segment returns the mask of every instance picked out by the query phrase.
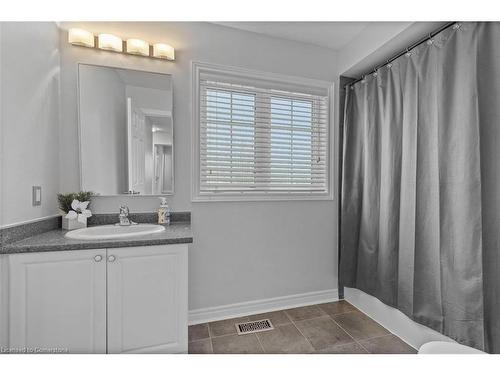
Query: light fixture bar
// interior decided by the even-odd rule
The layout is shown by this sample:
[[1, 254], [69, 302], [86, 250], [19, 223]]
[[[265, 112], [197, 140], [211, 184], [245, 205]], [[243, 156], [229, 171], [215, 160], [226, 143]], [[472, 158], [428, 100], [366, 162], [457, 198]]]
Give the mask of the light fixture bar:
[[125, 42], [119, 37], [112, 34], [105, 33], [101, 33], [96, 37], [90, 32], [86, 30], [77, 28], [72, 28], [68, 30], [68, 42], [73, 45], [82, 46], [90, 48], [94, 48], [121, 53], [124, 53], [165, 60], [171, 61], [175, 60], [175, 48], [165, 43], [156, 43], [151, 45], [147, 42], [143, 40], [135, 38], [128, 38]]

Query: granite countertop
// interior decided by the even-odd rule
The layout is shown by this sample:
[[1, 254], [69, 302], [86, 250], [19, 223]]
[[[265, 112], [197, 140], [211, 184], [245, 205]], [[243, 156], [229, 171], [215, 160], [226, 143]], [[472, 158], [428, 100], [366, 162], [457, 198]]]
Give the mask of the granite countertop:
[[124, 247], [145, 246], [171, 244], [192, 243], [193, 237], [190, 222], [176, 222], [166, 227], [166, 230], [160, 233], [150, 234], [118, 239], [96, 240], [81, 240], [69, 239], [64, 236], [67, 231], [61, 229], [57, 229], [49, 231], [11, 243], [3, 245], [0, 249], [0, 254], [24, 253], [37, 252], [58, 251]]

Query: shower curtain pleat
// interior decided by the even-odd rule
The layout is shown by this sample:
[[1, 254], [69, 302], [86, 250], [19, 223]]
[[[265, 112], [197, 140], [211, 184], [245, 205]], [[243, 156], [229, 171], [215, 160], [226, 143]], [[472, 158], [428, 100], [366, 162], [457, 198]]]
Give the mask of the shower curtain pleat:
[[[372, 293], [376, 293], [377, 279], [378, 238], [379, 190], [379, 132], [378, 109], [373, 101], [366, 100], [377, 92], [374, 83], [369, 83], [362, 92], [362, 97], [367, 107], [362, 120], [363, 135], [361, 139], [364, 146], [363, 161], [364, 168], [362, 177], [364, 182], [362, 187], [361, 223], [360, 227], [359, 242], [358, 269], [356, 273], [366, 275], [360, 279], [360, 287]], [[369, 113], [373, 117], [368, 117]]]
[[395, 76], [401, 83], [402, 109], [401, 119], [402, 123], [401, 146], [401, 173], [400, 196], [399, 231], [398, 278], [398, 301], [397, 305], [407, 316], [413, 316], [413, 306], [415, 243], [416, 195], [417, 124], [418, 120], [418, 84], [416, 68], [411, 59], [406, 59], [390, 69], [399, 75]]
[[477, 61], [475, 74], [477, 85], [478, 126], [480, 137], [481, 191], [482, 237], [483, 291], [485, 350], [494, 353], [500, 353], [500, 193], [500, 160], [499, 156], [500, 144], [500, 107], [499, 103], [500, 93], [500, 23], [479, 24], [478, 30]]
[[466, 23], [457, 28], [450, 28], [392, 63], [347, 90], [345, 107], [341, 217], [341, 255], [339, 279], [341, 286], [358, 288], [397, 308], [416, 321], [445, 334], [462, 343], [492, 352], [500, 352], [500, 208], [500, 106], [497, 102], [500, 95], [500, 26], [496, 23]]
[[[363, 130], [362, 124], [359, 116], [366, 111], [358, 105], [363, 105], [365, 101], [359, 100], [349, 100], [351, 95], [355, 95], [353, 91], [349, 90], [346, 94], [346, 105], [345, 122], [353, 124], [353, 126], [345, 127], [343, 147], [343, 178], [344, 182], [341, 188], [342, 204], [341, 210], [343, 218], [346, 222], [341, 221], [341, 247], [344, 247], [357, 250], [347, 252], [341, 251], [340, 258], [340, 263], [347, 272], [339, 272], [339, 285], [355, 285], [357, 278], [357, 271], [359, 240], [360, 236], [362, 196], [363, 182], [362, 175], [364, 166], [362, 162], [363, 148], [360, 138]], [[353, 153], [347, 151], [354, 149], [359, 152]], [[355, 94], [359, 95], [359, 91]]]
[[[400, 118], [401, 98], [399, 87], [399, 81], [394, 80], [393, 73], [389, 69], [379, 73], [375, 80], [380, 106], [379, 126], [380, 130], [379, 192], [379, 200], [380, 204], [379, 215], [379, 239], [378, 243], [377, 272], [379, 276], [377, 280], [377, 292], [381, 299], [391, 305], [397, 304], [397, 296], [398, 262], [399, 205], [401, 163], [401, 122]], [[388, 289], [386, 285], [392, 286]]]
[[436, 330], [443, 331], [440, 256], [440, 233], [439, 220], [440, 214], [439, 193], [438, 144], [439, 140], [438, 127], [438, 103], [439, 69], [437, 69], [437, 48], [428, 47], [409, 57], [417, 66], [418, 82], [419, 87], [417, 109], [418, 114], [417, 129], [416, 189], [414, 274], [413, 312], [415, 320]]

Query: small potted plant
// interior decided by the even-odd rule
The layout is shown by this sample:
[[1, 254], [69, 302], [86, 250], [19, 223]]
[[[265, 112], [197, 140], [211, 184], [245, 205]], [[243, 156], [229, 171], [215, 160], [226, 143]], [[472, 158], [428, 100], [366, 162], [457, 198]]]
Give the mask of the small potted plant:
[[59, 204], [59, 207], [63, 214], [62, 221], [62, 229], [71, 230], [87, 227], [87, 218], [92, 216], [89, 206], [91, 197], [94, 196], [92, 192], [81, 191], [81, 192], [74, 193], [58, 194], [57, 196]]

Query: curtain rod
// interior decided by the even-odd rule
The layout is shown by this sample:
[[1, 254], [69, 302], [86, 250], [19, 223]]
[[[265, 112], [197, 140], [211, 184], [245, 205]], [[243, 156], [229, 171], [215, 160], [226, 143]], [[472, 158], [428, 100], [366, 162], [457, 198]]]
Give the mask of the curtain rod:
[[363, 75], [357, 79], [345, 85], [344, 88], [347, 88], [364, 79], [366, 75], [376, 72], [380, 68], [392, 62], [415, 48], [428, 40], [433, 38], [436, 35], [448, 28], [458, 23], [455, 20], [454, 22], [450, 22], [442, 26], [429, 34], [424, 38], [423, 38], [418, 41], [392, 57], [382, 64], [378, 65], [371, 71]]

